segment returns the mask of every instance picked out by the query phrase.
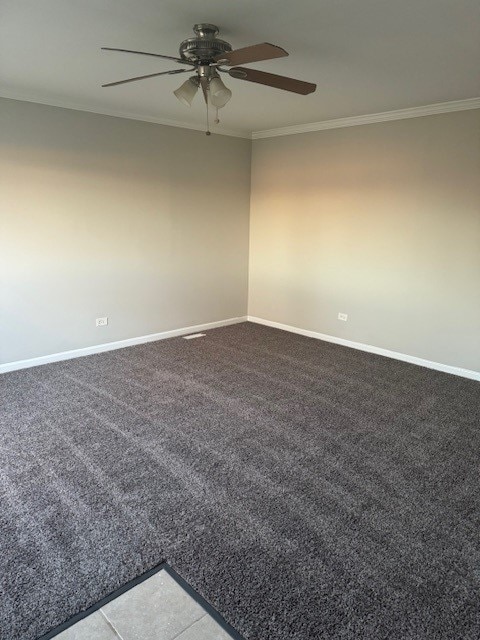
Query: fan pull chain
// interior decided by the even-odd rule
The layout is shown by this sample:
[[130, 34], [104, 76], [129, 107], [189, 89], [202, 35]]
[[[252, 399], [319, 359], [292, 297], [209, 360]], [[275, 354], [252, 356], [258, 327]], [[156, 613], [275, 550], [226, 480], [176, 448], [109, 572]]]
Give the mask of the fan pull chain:
[[206, 114], [207, 126], [206, 135], [210, 137], [211, 133], [209, 129], [209, 107], [208, 100], [207, 98], [206, 105]]
[[214, 122], [214, 124], [218, 125], [220, 122], [218, 112], [218, 107], [216, 107], [216, 116]]

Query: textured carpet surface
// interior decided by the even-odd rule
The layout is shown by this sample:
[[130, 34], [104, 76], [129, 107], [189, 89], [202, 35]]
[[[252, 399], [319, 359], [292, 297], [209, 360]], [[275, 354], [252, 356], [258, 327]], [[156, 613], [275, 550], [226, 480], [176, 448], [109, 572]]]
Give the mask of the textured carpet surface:
[[0, 474], [0, 637], [4, 640], [32, 640], [164, 559], [200, 592], [248, 640], [364, 639], [473, 640], [480, 638], [480, 387], [479, 383], [276, 330], [247, 323], [209, 331], [206, 337], [189, 341], [177, 338], [8, 374], [1, 377]]

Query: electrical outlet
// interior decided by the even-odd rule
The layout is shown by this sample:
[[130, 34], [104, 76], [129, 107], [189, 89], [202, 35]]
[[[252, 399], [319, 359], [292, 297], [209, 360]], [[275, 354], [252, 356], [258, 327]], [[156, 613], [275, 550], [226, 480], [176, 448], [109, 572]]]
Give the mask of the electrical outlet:
[[348, 314], [342, 313], [338, 313], [338, 320], [345, 321], [349, 320], [348, 319]]
[[96, 327], [104, 326], [108, 325], [108, 317], [103, 317], [101, 318], [97, 318], [96, 321]]

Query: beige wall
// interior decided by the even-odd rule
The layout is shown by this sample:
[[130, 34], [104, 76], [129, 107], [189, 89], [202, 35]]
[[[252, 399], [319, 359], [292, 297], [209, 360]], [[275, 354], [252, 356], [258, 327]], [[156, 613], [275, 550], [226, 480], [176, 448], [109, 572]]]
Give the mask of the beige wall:
[[[480, 110], [476, 110], [260, 140], [253, 142], [251, 213], [249, 314], [254, 316], [480, 372]], [[348, 322], [337, 321], [338, 312], [348, 313]]]
[[[480, 110], [254, 141], [253, 146], [252, 183], [250, 195], [250, 141], [227, 137], [27, 103], [0, 99], [0, 362], [7, 362], [244, 315], [247, 311], [249, 197], [251, 210], [249, 315], [254, 316], [464, 368], [480, 371]], [[109, 316], [108, 328], [95, 328], [95, 317]], [[337, 321], [338, 312], [348, 313], [348, 323]]]
[[[248, 232], [251, 142], [247, 140], [215, 135], [208, 137], [199, 132], [10, 100], [0, 99], [0, 362], [8, 362], [247, 314]], [[109, 316], [109, 327], [95, 328], [95, 317]]]

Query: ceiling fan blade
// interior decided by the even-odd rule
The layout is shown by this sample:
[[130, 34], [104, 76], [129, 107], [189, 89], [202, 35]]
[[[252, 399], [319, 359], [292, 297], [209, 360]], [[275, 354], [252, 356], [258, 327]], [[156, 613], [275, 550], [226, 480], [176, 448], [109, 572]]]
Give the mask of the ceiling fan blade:
[[281, 47], [268, 43], [259, 43], [261, 44], [254, 45], [220, 54], [216, 56], [216, 62], [221, 64], [230, 66], [273, 59], [280, 57], [288, 56], [288, 53]]
[[164, 75], [170, 75], [188, 72], [192, 73], [192, 69], [177, 69], [179, 70], [174, 70], [144, 75], [123, 80], [119, 81], [111, 82], [112, 83], [103, 84], [102, 87], [107, 87], [119, 85], [136, 81], [154, 77]]
[[309, 94], [315, 91], [317, 85], [303, 81], [279, 75], [269, 73], [249, 68], [236, 67], [228, 71], [229, 75], [235, 78], [265, 85], [280, 89], [305, 95]]
[[150, 56], [171, 60], [178, 62], [182, 64], [186, 64], [196, 66], [194, 62], [184, 59], [166, 55], [152, 53], [139, 51], [129, 50], [116, 48], [106, 47], [101, 47], [102, 50], [121, 52]]

